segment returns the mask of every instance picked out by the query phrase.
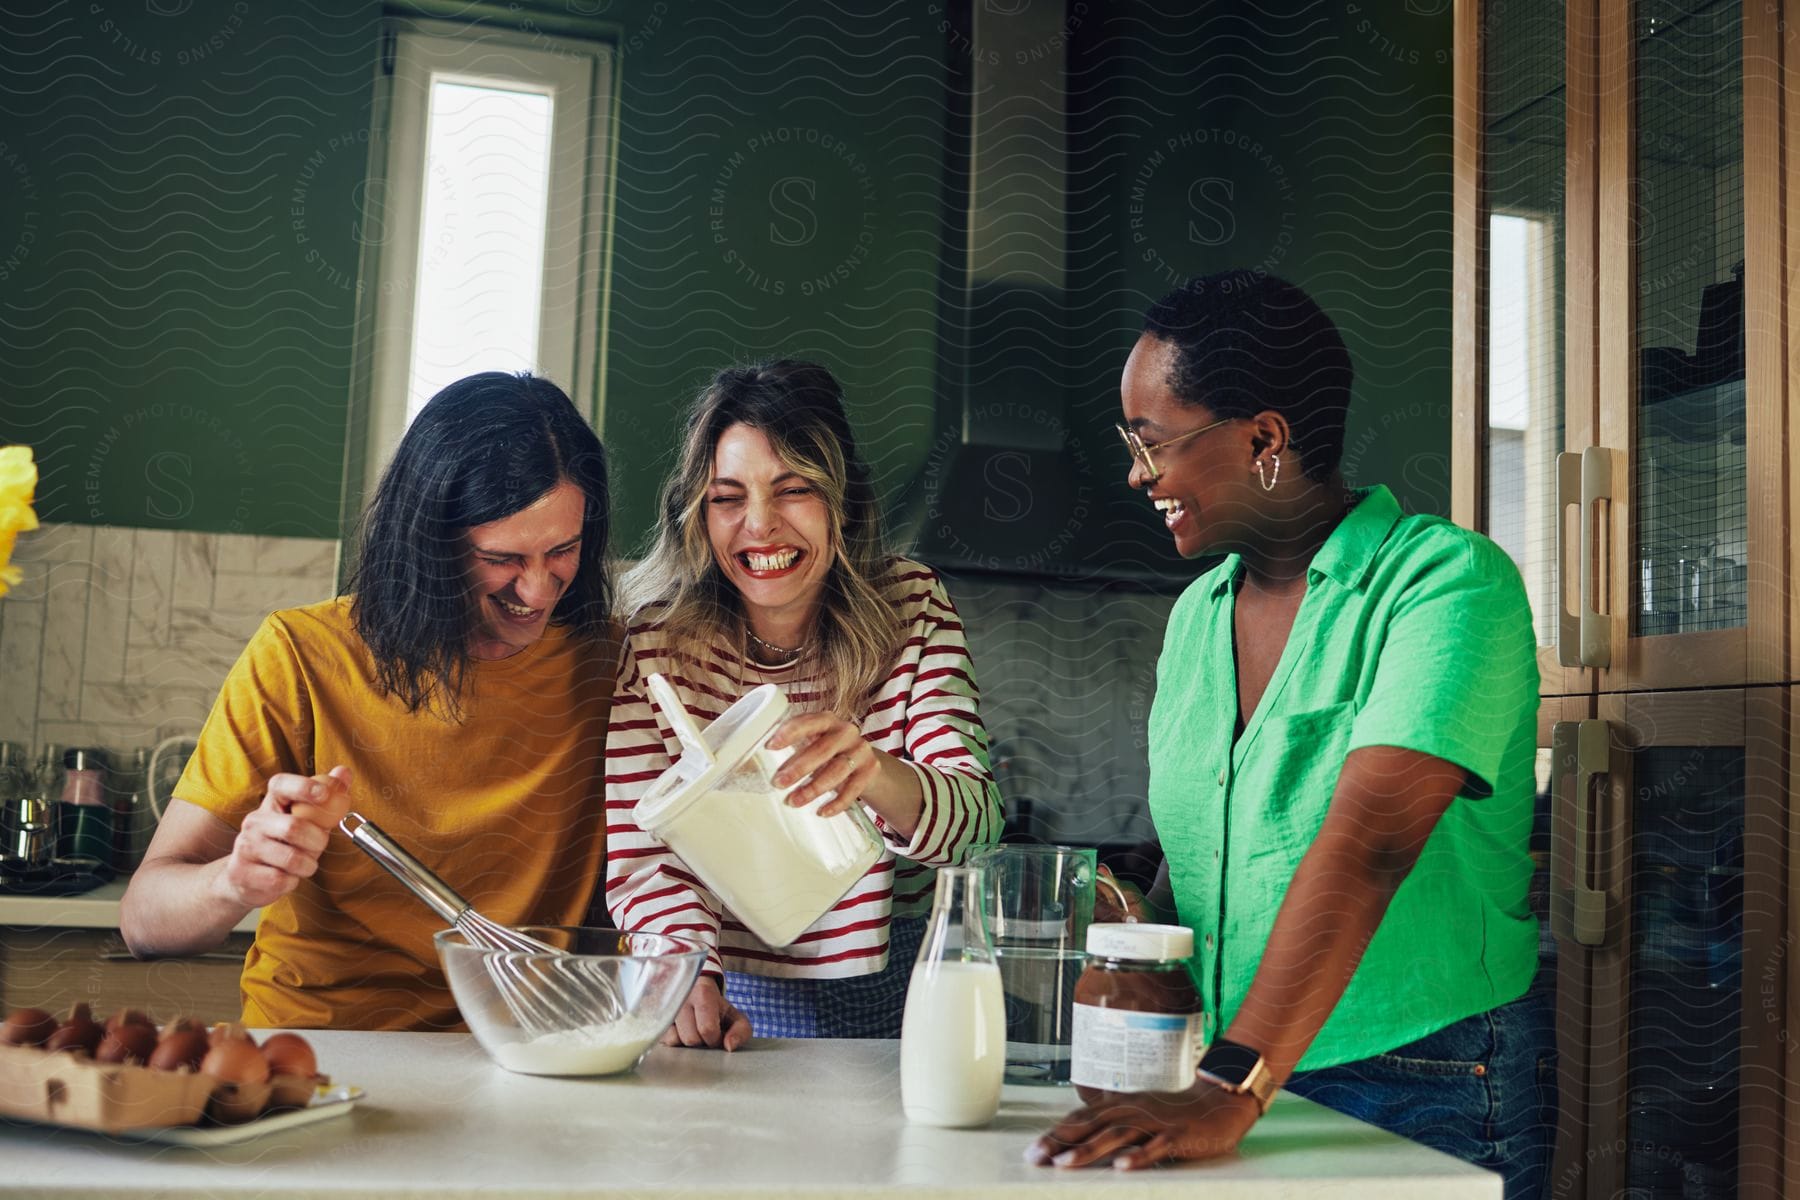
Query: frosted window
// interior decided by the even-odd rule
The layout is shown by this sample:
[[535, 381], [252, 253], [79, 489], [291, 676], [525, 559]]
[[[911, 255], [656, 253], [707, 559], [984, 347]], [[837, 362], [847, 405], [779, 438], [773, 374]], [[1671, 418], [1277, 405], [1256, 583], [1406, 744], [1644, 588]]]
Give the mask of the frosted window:
[[1559, 357], [1557, 314], [1560, 303], [1555, 287], [1557, 245], [1551, 223], [1546, 219], [1494, 212], [1489, 217], [1488, 466], [1489, 470], [1487, 531], [1519, 564], [1533, 608], [1540, 644], [1554, 640], [1555, 562], [1554, 461], [1561, 440]]
[[1532, 325], [1536, 307], [1547, 299], [1531, 292], [1532, 254], [1540, 251], [1532, 227], [1541, 223], [1519, 217], [1494, 214], [1490, 217], [1490, 264], [1489, 427], [1521, 431], [1529, 427], [1532, 407], [1531, 387], [1534, 377], [1542, 373], [1540, 360], [1547, 348], [1534, 344]]
[[543, 279], [553, 106], [550, 95], [434, 79], [430, 92], [422, 226], [407, 404], [407, 422], [445, 385], [480, 370], [536, 370]]

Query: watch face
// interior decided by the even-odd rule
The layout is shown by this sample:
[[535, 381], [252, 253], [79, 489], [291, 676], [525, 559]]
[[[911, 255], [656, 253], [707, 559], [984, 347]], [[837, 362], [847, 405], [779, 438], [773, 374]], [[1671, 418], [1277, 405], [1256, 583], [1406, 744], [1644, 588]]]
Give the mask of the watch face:
[[1243, 1085], [1261, 1058], [1258, 1052], [1248, 1047], [1222, 1040], [1216, 1042], [1205, 1051], [1200, 1062], [1200, 1070], [1215, 1077], [1237, 1086]]

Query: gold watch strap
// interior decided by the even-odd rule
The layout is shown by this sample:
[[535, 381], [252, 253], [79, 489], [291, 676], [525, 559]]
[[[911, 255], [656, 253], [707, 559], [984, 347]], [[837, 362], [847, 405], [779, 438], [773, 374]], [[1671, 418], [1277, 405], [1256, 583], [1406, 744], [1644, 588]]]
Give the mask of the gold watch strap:
[[[1230, 1093], [1250, 1096], [1258, 1104], [1260, 1113], [1266, 1114], [1280, 1085], [1263, 1057], [1259, 1055], [1241, 1083], [1231, 1081], [1207, 1071], [1203, 1062], [1196, 1075]], [[1233, 1043], [1234, 1048], [1242, 1048]]]
[[1259, 1059], [1243, 1086], [1243, 1090], [1249, 1094], [1256, 1100], [1262, 1113], [1266, 1114], [1279, 1087], [1278, 1082], [1264, 1060]]

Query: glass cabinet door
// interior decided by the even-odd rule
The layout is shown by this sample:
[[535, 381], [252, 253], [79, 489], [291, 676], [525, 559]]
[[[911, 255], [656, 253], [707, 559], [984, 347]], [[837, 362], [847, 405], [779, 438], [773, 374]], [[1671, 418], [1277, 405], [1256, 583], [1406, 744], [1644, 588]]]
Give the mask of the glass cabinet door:
[[[1486, 400], [1486, 419], [1477, 433], [1480, 480], [1475, 513], [1459, 514], [1505, 547], [1521, 571], [1532, 607], [1545, 693], [1556, 695], [1588, 690], [1589, 674], [1557, 659], [1559, 619], [1573, 599], [1560, 603], [1558, 454], [1593, 440], [1592, 371], [1565, 377], [1565, 264], [1571, 252], [1570, 237], [1592, 249], [1592, 226], [1570, 219], [1567, 163], [1570, 121], [1580, 121], [1584, 102], [1564, 86], [1568, 47], [1563, 5], [1490, 3], [1472, 6], [1465, 18], [1477, 26], [1479, 157], [1473, 166], [1480, 178], [1474, 235], [1485, 247], [1476, 294], [1485, 298], [1485, 350], [1472, 365]], [[1565, 392], [1581, 396], [1566, 420]], [[1592, 175], [1592, 165], [1576, 164], [1576, 175]], [[1579, 314], [1583, 297], [1568, 301]]]
[[1612, 450], [1608, 660], [1600, 691], [1745, 683], [1752, 555], [1772, 548], [1752, 545], [1746, 397], [1746, 274], [1776, 268], [1747, 254], [1744, 18], [1741, 0], [1638, 0], [1617, 4], [1602, 31], [1601, 334], [1601, 445]]
[[[1556, 1011], [1558, 1118], [1549, 1195], [1565, 1200], [1585, 1198], [1587, 1152], [1589, 1145], [1589, 1081], [1591, 1074], [1592, 944], [1598, 940], [1585, 929], [1577, 933], [1576, 889], [1593, 887], [1591, 860], [1574, 852], [1595, 842], [1587, 827], [1592, 815], [1593, 775], [1578, 768], [1578, 740], [1583, 723], [1592, 719], [1592, 698], [1548, 696], [1540, 701], [1538, 725], [1537, 791], [1532, 850], [1541, 868], [1533, 877], [1531, 903], [1541, 922], [1539, 979], [1533, 985], [1554, 990]], [[1590, 806], [1577, 816], [1577, 800]]]
[[[1756, 1028], [1766, 959], [1780, 954], [1779, 921], [1771, 921], [1761, 898], [1781, 888], [1772, 857], [1751, 851], [1747, 830], [1767, 840], [1767, 825], [1781, 810], [1779, 717], [1765, 721], [1766, 745], [1754, 714], [1780, 692], [1721, 691], [1602, 695], [1584, 733], [1599, 732], [1604, 775], [1588, 796], [1590, 841], [1573, 847], [1573, 863], [1597, 888], [1605, 927], [1576, 950], [1590, 990], [1583, 1042], [1584, 1093], [1564, 1098], [1563, 1108], [1586, 1131], [1587, 1151], [1563, 1167], [1586, 1180], [1558, 1179], [1553, 1195], [1659, 1200], [1738, 1195], [1745, 1165], [1761, 1171], [1777, 1140], [1763, 1106], [1778, 1092], [1778, 1074], [1759, 1074], [1768, 1035]], [[1566, 970], [1571, 946], [1560, 946]]]

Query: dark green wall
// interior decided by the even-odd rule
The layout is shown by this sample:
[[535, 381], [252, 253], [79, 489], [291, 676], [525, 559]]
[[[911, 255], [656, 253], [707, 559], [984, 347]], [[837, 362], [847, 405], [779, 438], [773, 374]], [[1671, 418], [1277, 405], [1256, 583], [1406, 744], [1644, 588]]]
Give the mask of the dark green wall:
[[[5, 313], [0, 314], [0, 439], [33, 443], [41, 464], [40, 514], [46, 520], [323, 536], [336, 534], [353, 344], [361, 194], [381, 8], [371, 0], [329, 0], [272, 11], [233, 0], [141, 5], [66, 4], [14, 22], [21, 36], [0, 47], [6, 137], [0, 159], [16, 189], [0, 216]], [[942, 72], [936, 19], [918, 4], [860, 5], [854, 14], [812, 5], [630, 2], [537, 6], [547, 16], [598, 18], [616, 26], [622, 87], [611, 323], [603, 432], [614, 453], [623, 544], [646, 526], [683, 402], [711, 370], [735, 359], [781, 353], [819, 356], [841, 372], [884, 488], [915, 472], [930, 434]]]
[[310, 0], [306, 6], [221, 0], [104, 4], [81, 0], [9, 12], [0, 49], [0, 158], [6, 185], [0, 219], [0, 440], [31, 443], [40, 462], [39, 513], [43, 520], [326, 536], [336, 533], [357, 258], [352, 232], [363, 176], [379, 9], [367, 0]]
[[[305, 6], [169, 0], [144, 6], [65, 4], [12, 22], [20, 36], [0, 45], [0, 163], [12, 192], [0, 212], [0, 437], [34, 444], [44, 469], [39, 512], [48, 520], [321, 536], [336, 534], [353, 345], [359, 205], [381, 7], [372, 0], [312, 0]], [[1118, 374], [1144, 306], [1178, 275], [1259, 261], [1309, 287], [1342, 323], [1360, 372], [1346, 464], [1357, 479], [1390, 481], [1414, 509], [1448, 507], [1449, 229], [1449, 4], [1426, 18], [1386, 5], [1217, 3], [1166, 12], [1143, 3], [1074, 5], [1071, 11], [1071, 282], [1066, 419], [1078, 452], [1068, 477], [1095, 505], [1063, 543], [1072, 562], [1131, 554], [1167, 566], [1160, 532], [1123, 484], [1113, 436]], [[935, 383], [945, 44], [934, 5], [604, 1], [576, 8], [615, 25], [621, 78], [617, 202], [603, 432], [614, 459], [622, 547], [645, 530], [688, 396], [722, 362], [779, 353], [818, 356], [843, 376], [865, 451], [886, 494], [901, 498], [925, 468], [945, 408]]]
[[623, 548], [650, 526], [655, 496], [681, 432], [680, 410], [715, 369], [735, 360], [783, 354], [815, 358], [832, 367], [844, 384], [862, 449], [883, 491], [894, 492], [918, 471], [933, 432], [944, 47], [930, 5], [909, 3], [831, 6], [792, 3], [668, 4], [657, 1], [607, 11], [622, 23], [623, 77], [613, 300], [603, 433], [617, 473], [616, 510]]
[[1071, 244], [1091, 330], [1076, 370], [1072, 425], [1094, 429], [1094, 452], [1111, 469], [1088, 551], [1170, 565], [1165, 536], [1140, 496], [1122, 496], [1123, 465], [1109, 424], [1118, 418], [1118, 376], [1149, 304], [1185, 277], [1233, 267], [1260, 267], [1305, 287], [1339, 323], [1353, 358], [1357, 378], [1346, 434], [1345, 469], [1352, 482], [1386, 482], [1412, 511], [1449, 512], [1451, 227], [1451, 12], [1448, 0], [1406, 4], [1220, 1], [1197, 6], [1107, 6], [1083, 27], [1072, 79], [1081, 117]]

